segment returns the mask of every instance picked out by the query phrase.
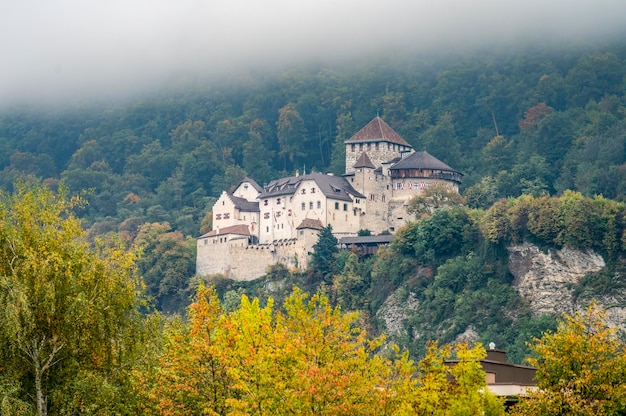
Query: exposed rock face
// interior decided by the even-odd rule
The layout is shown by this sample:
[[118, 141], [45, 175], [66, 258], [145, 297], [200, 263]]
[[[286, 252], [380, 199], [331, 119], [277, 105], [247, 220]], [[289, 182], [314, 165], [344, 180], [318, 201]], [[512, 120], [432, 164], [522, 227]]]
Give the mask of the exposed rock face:
[[533, 312], [537, 315], [544, 313], [566, 313], [571, 314], [580, 308], [574, 302], [572, 289], [586, 274], [600, 271], [606, 266], [602, 256], [591, 251], [583, 251], [575, 250], [565, 247], [559, 250], [550, 250], [546, 254], [531, 244], [525, 243], [523, 244], [509, 247], [509, 268], [515, 279], [514, 284], [521, 295], [528, 301]]
[[407, 299], [403, 300], [399, 295], [399, 291], [396, 291], [386, 299], [382, 306], [376, 314], [378, 318], [384, 320], [387, 334], [394, 336], [401, 336], [406, 335], [405, 321], [412, 311], [418, 308], [418, 301], [413, 293], [409, 293]]

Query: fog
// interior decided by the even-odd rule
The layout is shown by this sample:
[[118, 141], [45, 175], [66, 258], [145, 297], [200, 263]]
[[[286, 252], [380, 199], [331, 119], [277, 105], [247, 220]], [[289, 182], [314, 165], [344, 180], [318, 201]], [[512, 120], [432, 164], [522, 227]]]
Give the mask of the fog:
[[71, 0], [5, 0], [0, 13], [0, 50], [2, 54], [0, 70], [0, 105], [19, 103], [36, 103], [121, 96], [153, 90], [188, 80], [206, 79], [252, 68], [272, 68], [315, 60], [342, 60], [371, 54], [390, 48], [415, 52], [470, 48], [497, 42], [514, 44], [531, 39], [584, 39], [611, 35], [626, 26], [626, 1], [622, 0], [390, 0], [373, 2], [368, 0], [104, 0], [97, 1]]

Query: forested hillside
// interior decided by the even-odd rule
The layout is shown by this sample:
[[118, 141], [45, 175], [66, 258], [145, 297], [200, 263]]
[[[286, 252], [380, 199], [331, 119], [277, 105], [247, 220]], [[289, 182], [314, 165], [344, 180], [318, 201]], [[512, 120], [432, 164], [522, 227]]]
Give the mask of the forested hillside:
[[551, 48], [536, 45], [502, 51], [475, 51], [465, 54], [398, 57], [391, 54], [340, 66], [296, 67], [277, 73], [240, 73], [211, 85], [200, 84], [186, 90], [168, 90], [123, 104], [43, 110], [16, 108], [0, 113], [0, 186], [10, 191], [19, 177], [33, 176], [54, 187], [63, 182], [70, 192], [83, 194], [88, 203], [78, 211], [92, 237], [114, 232], [145, 249], [139, 268], [151, 292], [165, 309], [179, 310], [188, 298], [187, 288], [194, 269], [194, 238], [211, 226], [203, 219], [217, 196], [246, 175], [262, 183], [297, 170], [344, 172], [343, 142], [378, 114], [417, 150], [425, 150], [465, 174], [462, 190], [469, 207], [486, 209], [503, 197], [558, 195], [569, 189], [588, 197], [600, 194], [613, 201], [626, 199], [626, 44], [563, 45]]

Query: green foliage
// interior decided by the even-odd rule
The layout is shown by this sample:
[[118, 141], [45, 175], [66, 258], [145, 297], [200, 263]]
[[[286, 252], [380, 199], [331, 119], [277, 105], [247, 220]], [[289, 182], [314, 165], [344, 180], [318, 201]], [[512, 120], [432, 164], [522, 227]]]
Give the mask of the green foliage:
[[190, 239], [186, 240], [180, 232], [172, 230], [168, 223], [146, 223], [139, 227], [137, 235], [132, 243], [140, 248], [143, 254], [137, 261], [137, 268], [145, 282], [147, 294], [155, 299], [156, 308], [165, 312], [183, 312], [191, 295], [190, 288], [190, 281], [195, 272], [195, 251], [196, 247], [195, 240]]
[[329, 224], [319, 232], [317, 243], [313, 247], [314, 252], [311, 256], [310, 266], [309, 269], [312, 270], [316, 277], [320, 280], [328, 283], [332, 282], [332, 278], [337, 271], [335, 258], [338, 252], [338, 241], [332, 233], [332, 226]]
[[115, 245], [98, 244], [93, 249], [86, 244], [80, 222], [71, 211], [82, 203], [78, 198], [68, 199], [63, 191], [56, 196], [49, 190], [36, 185], [21, 183], [13, 195], [0, 194], [0, 301], [5, 305], [0, 312], [0, 355], [2, 359], [0, 379], [4, 397], [2, 406], [20, 413], [34, 407], [39, 415], [52, 414], [99, 413], [131, 413], [125, 406], [132, 407], [133, 395], [124, 387], [142, 340], [142, 319], [138, 312], [141, 285], [133, 265], [135, 254]]
[[624, 383], [626, 375], [626, 357], [623, 343], [616, 337], [616, 330], [608, 327], [605, 322], [606, 314], [592, 303], [584, 312], [564, 317], [555, 332], [550, 332], [535, 340], [532, 346], [537, 358], [528, 359], [530, 364], [537, 367], [538, 390], [522, 401], [514, 410], [515, 414], [539, 414], [616, 415], [623, 413], [626, 408], [626, 387]]

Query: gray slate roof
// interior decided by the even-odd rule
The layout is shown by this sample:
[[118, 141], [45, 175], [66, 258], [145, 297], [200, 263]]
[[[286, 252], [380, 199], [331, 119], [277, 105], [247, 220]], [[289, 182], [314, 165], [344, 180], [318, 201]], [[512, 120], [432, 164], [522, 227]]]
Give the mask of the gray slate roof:
[[259, 212], [259, 205], [258, 201], [249, 201], [244, 198], [238, 197], [228, 193], [228, 196], [234, 204], [236, 209], [240, 211], [251, 212]]
[[458, 173], [460, 172], [452, 168], [443, 162], [423, 150], [422, 152], [416, 152], [392, 165], [389, 169], [392, 170], [417, 169], [426, 169], [439, 170]]
[[237, 185], [236, 188], [238, 188], [241, 184], [245, 182], [249, 182], [253, 187], [256, 191], [260, 193], [263, 192], [263, 188], [253, 179], [249, 177], [246, 177], [240, 181]]
[[360, 198], [366, 197], [354, 189], [346, 179], [342, 177], [329, 175], [321, 173], [311, 173], [311, 174], [278, 179], [269, 183], [259, 198], [263, 198], [294, 194], [297, 190], [301, 182], [308, 180], [313, 180], [317, 185], [321, 192], [328, 198], [348, 201], [352, 199], [350, 195]]

